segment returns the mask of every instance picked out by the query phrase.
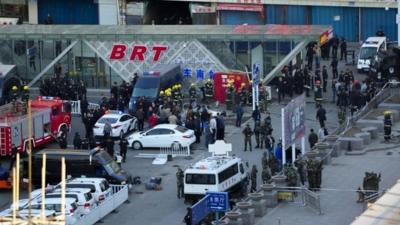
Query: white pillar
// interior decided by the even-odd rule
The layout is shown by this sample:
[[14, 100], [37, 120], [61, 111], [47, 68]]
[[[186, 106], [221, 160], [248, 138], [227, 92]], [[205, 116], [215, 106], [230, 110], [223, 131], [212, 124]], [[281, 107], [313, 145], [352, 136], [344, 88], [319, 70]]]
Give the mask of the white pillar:
[[252, 109], [255, 110], [255, 106], [256, 98], [255, 99], [256, 95], [255, 97], [256, 93], [255, 95], [256, 91], [256, 90], [253, 84], [252, 86]]
[[37, 0], [29, 0], [28, 3], [28, 14], [29, 24], [38, 24], [38, 5]]
[[397, 33], [398, 42], [398, 46], [400, 46], [400, 0], [397, 0], [397, 10], [396, 21], [398, 30]]
[[260, 86], [256, 85], [255, 90], [255, 105], [258, 106], [259, 106], [259, 87]]
[[303, 156], [305, 153], [305, 137], [304, 135], [301, 139], [301, 152]]
[[296, 143], [292, 144], [292, 162], [293, 166], [296, 159], [296, 148], [295, 150], [296, 146], [295, 144]]
[[284, 123], [285, 125], [284, 116], [284, 108], [282, 108], [281, 111], [281, 118], [282, 134], [282, 165], [286, 164], [286, 147], [284, 141], [284, 136], [285, 128]]

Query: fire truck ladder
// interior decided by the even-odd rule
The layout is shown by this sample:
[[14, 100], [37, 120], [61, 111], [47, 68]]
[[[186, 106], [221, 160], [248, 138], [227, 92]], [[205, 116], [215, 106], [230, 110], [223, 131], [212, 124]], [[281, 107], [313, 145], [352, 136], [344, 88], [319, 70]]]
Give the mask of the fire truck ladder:
[[3, 127], [4, 128], [0, 128], [0, 155], [3, 156], [7, 155], [7, 128]]

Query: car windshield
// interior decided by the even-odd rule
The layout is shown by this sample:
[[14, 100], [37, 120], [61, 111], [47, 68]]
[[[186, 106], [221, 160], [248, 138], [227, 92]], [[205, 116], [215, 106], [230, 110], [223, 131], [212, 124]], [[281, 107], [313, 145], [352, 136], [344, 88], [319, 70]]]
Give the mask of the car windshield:
[[101, 118], [97, 121], [97, 123], [104, 124], [107, 122], [111, 124], [116, 123], [118, 119], [117, 118], [103, 117]]
[[377, 47], [362, 47], [360, 50], [360, 59], [369, 59], [373, 58], [373, 57], [377, 52]]
[[213, 174], [186, 174], [186, 179], [185, 179], [187, 184], [192, 184], [209, 185], [214, 185], [216, 182], [215, 175]]
[[155, 98], [157, 95], [160, 79], [159, 77], [141, 77], [137, 82], [135, 85], [133, 93], [134, 98], [135, 97], [142, 97], [140, 96]]
[[174, 129], [182, 133], [186, 133], [184, 132], [188, 131], [188, 129], [182, 126], [178, 126]]

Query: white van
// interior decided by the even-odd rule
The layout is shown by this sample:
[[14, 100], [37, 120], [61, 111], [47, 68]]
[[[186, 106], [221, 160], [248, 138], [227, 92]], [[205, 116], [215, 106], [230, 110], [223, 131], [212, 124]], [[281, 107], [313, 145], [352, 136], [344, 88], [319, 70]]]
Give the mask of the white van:
[[371, 63], [374, 57], [378, 51], [386, 51], [387, 49], [386, 37], [369, 37], [363, 44], [358, 55], [358, 57], [357, 68], [359, 73], [369, 71]]

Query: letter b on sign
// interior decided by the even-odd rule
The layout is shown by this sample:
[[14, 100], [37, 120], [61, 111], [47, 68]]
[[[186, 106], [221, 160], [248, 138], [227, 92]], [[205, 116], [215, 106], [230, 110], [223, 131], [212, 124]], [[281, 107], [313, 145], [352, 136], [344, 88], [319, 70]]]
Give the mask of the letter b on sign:
[[127, 46], [122, 44], [117, 44], [113, 46], [110, 57], [111, 60], [119, 60], [124, 58], [125, 57], [125, 53], [127, 48]]

